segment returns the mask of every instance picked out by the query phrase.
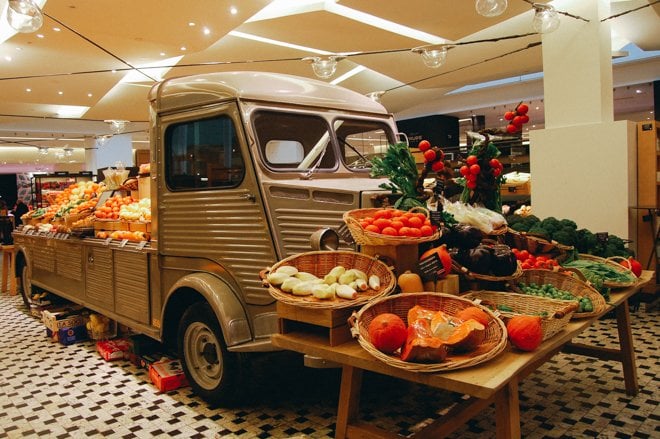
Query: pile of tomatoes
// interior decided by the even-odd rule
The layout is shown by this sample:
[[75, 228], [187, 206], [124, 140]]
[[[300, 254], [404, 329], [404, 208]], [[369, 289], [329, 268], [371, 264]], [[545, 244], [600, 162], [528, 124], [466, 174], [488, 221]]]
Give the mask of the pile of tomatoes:
[[430, 220], [424, 213], [418, 212], [407, 212], [396, 209], [379, 209], [374, 212], [372, 216], [364, 217], [358, 220], [363, 229], [370, 232], [391, 236], [422, 237], [431, 236], [436, 232], [437, 226], [431, 224]]
[[114, 195], [114, 196], [105, 201], [105, 202], [102, 206], [97, 208], [94, 213], [97, 219], [118, 220], [119, 216], [120, 209], [122, 205], [128, 205], [137, 202], [134, 198], [130, 196]]
[[529, 122], [529, 117], [527, 114], [529, 109], [526, 104], [520, 103], [515, 109], [514, 111], [507, 111], [503, 118], [509, 122], [506, 128], [507, 132], [511, 134], [521, 131], [523, 124]]
[[556, 259], [543, 255], [535, 255], [526, 250], [520, 250], [516, 248], [511, 248], [518, 261], [520, 261], [523, 270], [530, 269], [541, 269], [556, 270], [559, 268], [559, 264]]

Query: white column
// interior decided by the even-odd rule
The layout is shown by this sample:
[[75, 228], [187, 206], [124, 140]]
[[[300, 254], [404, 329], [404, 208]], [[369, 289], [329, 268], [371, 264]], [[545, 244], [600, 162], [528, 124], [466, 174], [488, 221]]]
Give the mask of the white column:
[[609, 2], [605, 0], [585, 0], [587, 1], [554, 2], [557, 8], [590, 19], [589, 23], [562, 15], [558, 31], [543, 36], [544, 94], [546, 129], [530, 131], [530, 155], [532, 182], [532, 211], [541, 218], [551, 216], [574, 219], [580, 228], [587, 228], [595, 232], [609, 232], [624, 238], [632, 236], [632, 223], [629, 219], [629, 206], [635, 205], [636, 191], [636, 136], [634, 123], [627, 121], [613, 122], [613, 107], [610, 29], [609, 22], [600, 23], [600, 19], [609, 16]]
[[95, 174], [97, 169], [97, 148], [96, 139], [92, 137], [84, 137], [85, 161], [85, 165], [84, 170], [91, 171]]

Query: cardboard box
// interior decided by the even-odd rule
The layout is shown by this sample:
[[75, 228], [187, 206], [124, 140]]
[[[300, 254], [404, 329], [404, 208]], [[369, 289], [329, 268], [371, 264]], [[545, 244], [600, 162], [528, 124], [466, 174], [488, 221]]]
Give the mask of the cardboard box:
[[115, 339], [113, 340], [105, 340], [97, 341], [96, 346], [98, 351], [102, 357], [107, 361], [121, 360], [127, 358], [127, 353], [130, 349], [130, 342], [125, 339]]
[[151, 365], [156, 362], [161, 361], [168, 358], [166, 353], [161, 352], [153, 352], [155, 353], [136, 356], [139, 362], [139, 366], [146, 369], [149, 369]]
[[501, 186], [500, 191], [501, 195], [531, 195], [531, 180], [523, 183], [506, 183]]
[[151, 364], [149, 368], [149, 374], [152, 382], [160, 391], [164, 392], [176, 389], [182, 387], [188, 386], [188, 383], [179, 360], [169, 359], [165, 359]]
[[86, 329], [84, 325], [82, 325], [69, 328], [61, 328], [55, 333], [57, 337], [57, 341], [64, 345], [70, 345], [77, 342], [88, 340], [88, 335]]
[[59, 329], [68, 328], [73, 328], [79, 326], [85, 326], [85, 322], [82, 313], [81, 314], [82, 307], [76, 306], [69, 306], [69, 307], [50, 309], [46, 309], [42, 311], [42, 320], [47, 329], [48, 329], [54, 333], [57, 333]]
[[150, 190], [150, 186], [151, 178], [149, 174], [144, 176], [138, 176], [138, 195], [139, 199], [147, 198], [151, 198]]

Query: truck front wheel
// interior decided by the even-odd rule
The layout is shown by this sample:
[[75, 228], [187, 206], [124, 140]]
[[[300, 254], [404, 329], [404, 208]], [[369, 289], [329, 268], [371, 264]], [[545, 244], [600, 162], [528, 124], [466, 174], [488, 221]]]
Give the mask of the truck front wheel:
[[230, 402], [237, 396], [235, 390], [238, 384], [240, 367], [237, 354], [229, 352], [226, 348], [220, 327], [214, 312], [206, 302], [200, 302], [189, 307], [183, 315], [178, 332], [178, 349], [184, 371], [195, 393], [208, 402], [218, 404]]

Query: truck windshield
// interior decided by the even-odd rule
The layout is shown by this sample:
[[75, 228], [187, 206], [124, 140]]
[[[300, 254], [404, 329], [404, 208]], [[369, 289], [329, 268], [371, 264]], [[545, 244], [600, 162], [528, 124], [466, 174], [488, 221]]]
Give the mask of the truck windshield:
[[[379, 121], [342, 118], [334, 120], [332, 128], [323, 117], [313, 115], [272, 111], [258, 111], [252, 119], [260, 151], [265, 163], [269, 168], [280, 171], [296, 171], [320, 172], [338, 169], [338, 156], [349, 169], [357, 171], [371, 169], [371, 160], [374, 156], [383, 154], [393, 139], [389, 126]], [[335, 147], [334, 136], [339, 144]]]

